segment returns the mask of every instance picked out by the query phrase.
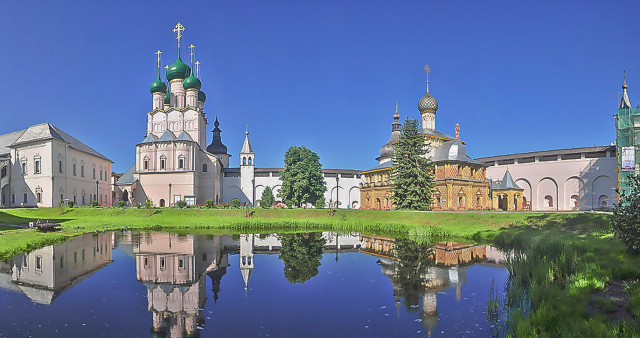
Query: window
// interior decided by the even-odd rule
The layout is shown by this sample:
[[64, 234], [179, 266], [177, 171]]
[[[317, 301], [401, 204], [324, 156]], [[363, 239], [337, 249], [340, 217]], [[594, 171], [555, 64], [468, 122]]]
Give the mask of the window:
[[77, 252], [75, 252], [74, 251], [73, 256], [74, 263], [77, 263]]
[[242, 163], [244, 165], [248, 164], [246, 162], [246, 158], [244, 157], [243, 156]]
[[103, 180], [103, 172], [101, 169], [99, 172], [100, 176], [100, 180]]
[[82, 198], [82, 205], [85, 205], [86, 203], [85, 197], [87, 196], [83, 195]]
[[73, 200], [74, 205], [78, 204], [77, 203], [77, 195], [75, 194], [74, 193]]
[[22, 267], [24, 268], [28, 268], [28, 255], [25, 254], [23, 257]]
[[248, 159], [248, 165], [252, 165], [252, 159], [250, 156]]
[[207, 261], [207, 255], [206, 253], [202, 253], [202, 261]]
[[97, 169], [93, 168], [93, 179], [96, 179], [96, 170]]
[[161, 270], [165, 270], [166, 266], [166, 262], [164, 257], [160, 258], [160, 268]]
[[76, 165], [77, 164], [73, 163], [72, 168], [72, 172], [73, 176], [77, 176], [76, 169]]
[[41, 192], [36, 192], [36, 201], [37, 203], [41, 203]]
[[166, 169], [166, 160], [165, 158], [161, 158], [160, 161], [160, 169]]
[[545, 206], [549, 208], [553, 207], [553, 199], [550, 195], [546, 195], [544, 198], [545, 202]]
[[26, 162], [22, 162], [21, 165], [22, 174], [25, 175], [27, 175], [27, 164]]
[[202, 168], [202, 172], [207, 172], [207, 168], [208, 170], [207, 165], [208, 164], [203, 164]]
[[179, 170], [180, 169], [184, 169], [184, 158], [179, 158], [178, 163]]
[[36, 271], [42, 271], [42, 256], [36, 256]]
[[23, 202], [26, 204], [28, 200], [28, 198], [27, 193], [24, 193], [23, 196]]
[[15, 204], [15, 193], [13, 193], [11, 194], [12, 204]]
[[82, 261], [85, 261], [85, 249], [82, 249], [82, 255], [81, 253]]
[[34, 161], [34, 173], [36, 174], [40, 174], [41, 172], [41, 163], [39, 159], [38, 159]]
[[180, 258], [178, 261], [178, 267], [180, 270], [184, 269], [184, 262], [183, 258]]
[[0, 171], [0, 177], [3, 178], [7, 176], [7, 168], [5, 165]]
[[64, 197], [63, 194], [60, 194], [60, 200], [61, 202], [64, 201]]
[[64, 256], [60, 256], [60, 267], [61, 269], [64, 268]]
[[84, 165], [81, 165], [81, 177], [85, 177], [84, 169]]
[[63, 173], [63, 169], [62, 160], [59, 160], [59, 173]]
[[148, 170], [149, 168], [149, 158], [145, 157], [143, 161], [143, 168], [144, 170]]

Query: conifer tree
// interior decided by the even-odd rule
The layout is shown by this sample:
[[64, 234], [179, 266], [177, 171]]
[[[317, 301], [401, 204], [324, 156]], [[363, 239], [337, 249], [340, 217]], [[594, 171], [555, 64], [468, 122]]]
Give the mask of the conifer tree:
[[263, 191], [260, 202], [260, 206], [263, 208], [268, 208], [272, 206], [275, 201], [272, 190], [271, 188], [267, 186]]
[[426, 158], [426, 149], [423, 136], [419, 132], [419, 123], [417, 119], [406, 119], [402, 127], [400, 139], [394, 146], [395, 151], [392, 163], [391, 176], [391, 188], [396, 209], [419, 210], [429, 210], [432, 204], [432, 191], [435, 185], [433, 174], [433, 165], [430, 159]]

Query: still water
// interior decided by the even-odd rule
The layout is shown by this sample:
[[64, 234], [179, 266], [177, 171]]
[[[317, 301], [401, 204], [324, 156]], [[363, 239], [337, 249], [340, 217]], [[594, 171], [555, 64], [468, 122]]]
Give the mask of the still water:
[[502, 252], [488, 246], [445, 242], [421, 244], [409, 240], [359, 234], [311, 233], [276, 235], [181, 235], [159, 232], [130, 233], [120, 232], [77, 237], [64, 243], [45, 247], [0, 263], [0, 337], [33, 337], [175, 337], [190, 336], [213, 337], [324, 337], [491, 336], [491, 331], [486, 313], [492, 280], [499, 286], [504, 285], [508, 276]]

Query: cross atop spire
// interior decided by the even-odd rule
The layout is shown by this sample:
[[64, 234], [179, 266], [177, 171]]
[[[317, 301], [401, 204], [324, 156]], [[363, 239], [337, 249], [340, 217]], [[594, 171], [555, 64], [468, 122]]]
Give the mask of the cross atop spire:
[[180, 50], [180, 44], [182, 36], [182, 32], [186, 29], [185, 28], [180, 22], [178, 22], [172, 31], [175, 33], [176, 33], [176, 38], [178, 42], [178, 54]]
[[160, 72], [161, 56], [162, 52], [159, 50], [158, 49], [155, 53], [157, 56], [157, 63], [158, 73], [158, 77], [160, 77]]
[[190, 51], [190, 63], [193, 68], [194, 61], [194, 57], [195, 53], [194, 54], [195, 45], [191, 44], [188, 47]]
[[426, 91], [428, 94], [429, 90], [429, 78], [430, 68], [427, 63], [424, 68], [426, 75]]
[[196, 61], [195, 64], [195, 74], [196, 72], [195, 76], [199, 78], [200, 78], [200, 67], [199, 67], [201, 63], [200, 61]]

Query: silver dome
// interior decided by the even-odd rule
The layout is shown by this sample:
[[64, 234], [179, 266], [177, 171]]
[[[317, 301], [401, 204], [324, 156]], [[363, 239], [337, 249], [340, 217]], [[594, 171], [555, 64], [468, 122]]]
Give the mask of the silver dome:
[[431, 112], [435, 113], [437, 111], [438, 107], [438, 103], [436, 99], [428, 92], [426, 92], [426, 94], [421, 98], [420, 99], [418, 103], [418, 108], [420, 112]]
[[400, 136], [400, 132], [399, 130], [397, 131], [393, 131], [390, 138], [388, 142], [380, 148], [380, 158], [392, 158], [394, 154], [394, 148], [393, 144], [397, 143], [399, 140]]

